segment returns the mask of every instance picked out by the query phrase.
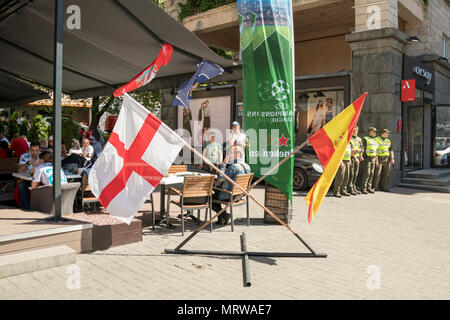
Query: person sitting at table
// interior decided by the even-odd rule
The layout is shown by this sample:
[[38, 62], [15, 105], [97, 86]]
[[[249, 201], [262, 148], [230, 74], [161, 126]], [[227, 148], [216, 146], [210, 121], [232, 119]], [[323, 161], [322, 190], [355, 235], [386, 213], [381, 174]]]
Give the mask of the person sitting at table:
[[48, 147], [48, 141], [44, 139], [42, 139], [38, 142], [40, 142], [40, 152], [42, 152], [47, 151]]
[[[234, 159], [232, 164], [227, 166], [227, 163], [229, 159], [225, 159], [223, 163], [219, 168], [224, 174], [234, 181], [237, 175], [251, 173], [250, 167], [244, 160], [244, 155], [239, 154], [243, 152], [242, 148], [239, 146], [234, 146], [230, 151]], [[234, 185], [228, 181], [220, 174], [215, 185], [220, 188], [229, 191], [231, 191]], [[218, 220], [215, 224], [222, 225], [227, 225], [232, 215], [224, 212], [218, 216]], [[228, 193], [221, 191], [213, 193], [213, 199], [224, 200], [229, 200], [230, 196]], [[212, 202], [212, 210], [218, 213], [222, 208], [221, 204]]]
[[93, 135], [89, 139], [94, 150], [94, 153], [97, 158], [101, 156], [100, 155], [102, 151], [102, 147], [104, 143], [104, 140], [101, 134], [98, 129], [97, 129], [93, 131]]
[[[39, 160], [38, 165], [34, 171], [33, 178], [31, 184], [31, 189], [35, 189], [41, 185], [47, 186], [49, 185], [53, 185], [54, 174], [53, 169], [52, 159], [52, 155], [50, 151], [44, 151], [39, 156]], [[61, 184], [68, 183], [67, 179], [62, 169], [61, 170]]]
[[22, 154], [23, 154], [29, 151], [30, 148], [28, 143], [27, 140], [18, 134], [17, 133], [11, 142], [10, 148], [12, 151], [15, 157], [16, 157], [20, 158]]
[[66, 150], [66, 146], [63, 142], [61, 145], [61, 160], [62, 160], [68, 156], [67, 149]]
[[67, 174], [71, 174], [79, 172], [78, 171], [78, 169], [83, 167], [86, 160], [82, 155], [82, 150], [79, 143], [76, 139], [72, 139], [71, 142], [71, 148], [62, 161], [62, 167], [63, 171]]
[[0, 158], [10, 158], [12, 156], [12, 152], [9, 147], [7, 142], [5, 141], [0, 141]]
[[54, 147], [54, 143], [53, 136], [49, 136], [48, 141], [48, 146], [47, 150], [51, 152], [53, 152]]
[[23, 153], [20, 158], [19, 160], [18, 167], [18, 171], [19, 173], [23, 173], [27, 175], [31, 175], [37, 165], [38, 159], [40, 152], [40, 146], [41, 146], [39, 142], [32, 142], [30, 146], [29, 152]]
[[71, 142], [71, 147], [68, 154], [70, 156], [71, 154], [75, 154], [80, 155], [82, 154], [82, 150], [80, 146], [80, 144], [76, 139], [72, 139]]
[[92, 146], [91, 147], [90, 142], [88, 138], [84, 138], [82, 141], [82, 156], [88, 161], [90, 161], [92, 158], [94, 154], [94, 150]]
[[5, 141], [9, 144], [7, 145], [10, 145], [10, 143], [8, 139], [3, 135], [3, 132], [0, 132], [0, 141]]
[[[29, 152], [22, 154], [19, 161], [18, 168], [18, 172], [23, 174], [29, 176], [33, 175], [38, 163], [38, 159], [40, 152], [40, 142], [32, 142], [30, 146]], [[24, 180], [20, 182], [17, 185], [20, 203], [23, 209], [30, 209], [29, 191], [28, 188], [31, 184], [30, 181]]]

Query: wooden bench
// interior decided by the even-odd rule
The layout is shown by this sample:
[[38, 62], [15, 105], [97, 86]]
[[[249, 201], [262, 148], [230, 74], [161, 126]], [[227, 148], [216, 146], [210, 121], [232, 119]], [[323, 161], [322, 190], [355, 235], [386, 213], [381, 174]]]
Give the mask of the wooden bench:
[[0, 158], [0, 175], [11, 174], [14, 172], [17, 172], [18, 168], [18, 166], [19, 158], [15, 157], [11, 158]]

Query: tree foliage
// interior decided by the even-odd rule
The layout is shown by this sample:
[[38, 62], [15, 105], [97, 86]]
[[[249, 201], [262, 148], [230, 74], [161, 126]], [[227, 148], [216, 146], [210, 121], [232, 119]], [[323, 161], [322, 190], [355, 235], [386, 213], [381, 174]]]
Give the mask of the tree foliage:
[[10, 117], [8, 123], [8, 139], [11, 140], [15, 134], [19, 132], [18, 119], [19, 115], [18, 112], [14, 112]]
[[29, 126], [28, 120], [25, 119], [24, 118], [19, 127], [19, 134], [22, 136], [28, 136]]
[[28, 140], [31, 142], [38, 142], [42, 139], [48, 140], [48, 126], [44, 119], [41, 115], [37, 115], [32, 119], [32, 123], [29, 132], [28, 136]]
[[77, 140], [79, 139], [80, 125], [72, 119], [71, 118], [67, 118], [62, 121], [62, 143], [63, 143], [68, 147], [70, 146], [72, 138]]

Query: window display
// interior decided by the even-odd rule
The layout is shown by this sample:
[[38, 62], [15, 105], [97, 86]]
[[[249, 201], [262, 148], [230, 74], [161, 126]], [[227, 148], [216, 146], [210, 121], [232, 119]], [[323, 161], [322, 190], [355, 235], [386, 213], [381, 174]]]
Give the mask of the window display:
[[297, 144], [301, 143], [319, 130], [327, 123], [331, 120], [344, 109], [344, 90], [338, 90], [336, 91], [321, 91], [301, 92], [297, 92], [296, 112], [295, 117], [295, 128]]

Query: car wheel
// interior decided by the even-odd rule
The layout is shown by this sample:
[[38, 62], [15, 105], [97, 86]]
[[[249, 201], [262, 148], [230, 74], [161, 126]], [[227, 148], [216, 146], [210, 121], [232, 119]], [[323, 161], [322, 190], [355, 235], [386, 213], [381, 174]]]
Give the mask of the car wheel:
[[303, 190], [307, 188], [307, 176], [305, 172], [301, 169], [299, 168], [294, 168], [293, 181], [293, 189], [296, 190]]

